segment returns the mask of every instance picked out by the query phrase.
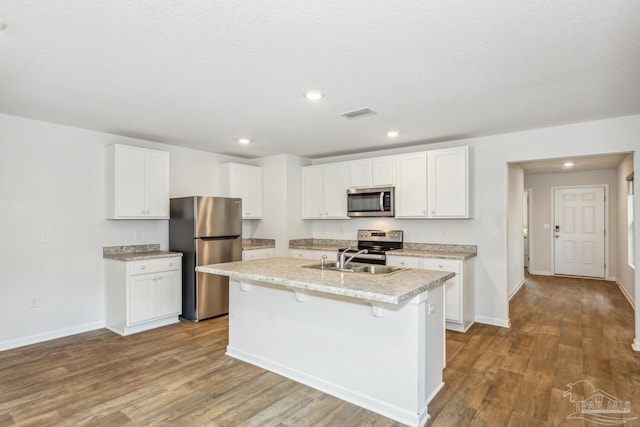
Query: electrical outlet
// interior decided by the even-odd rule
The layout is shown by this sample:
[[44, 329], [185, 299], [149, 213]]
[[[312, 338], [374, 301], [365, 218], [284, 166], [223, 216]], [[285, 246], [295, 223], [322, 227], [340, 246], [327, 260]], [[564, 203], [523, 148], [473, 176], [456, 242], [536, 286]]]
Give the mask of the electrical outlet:
[[428, 314], [431, 315], [435, 313], [436, 309], [436, 304], [434, 303], [430, 303], [428, 306]]
[[441, 230], [440, 233], [440, 237], [446, 237], [446, 230]]
[[143, 238], [143, 232], [140, 230], [134, 230], [134, 239], [136, 242], [140, 242]]
[[40, 303], [39, 301], [39, 297], [32, 297], [30, 300], [30, 308], [38, 308]]
[[40, 243], [50, 243], [51, 239], [51, 235], [50, 232], [46, 231], [44, 231], [40, 233]]

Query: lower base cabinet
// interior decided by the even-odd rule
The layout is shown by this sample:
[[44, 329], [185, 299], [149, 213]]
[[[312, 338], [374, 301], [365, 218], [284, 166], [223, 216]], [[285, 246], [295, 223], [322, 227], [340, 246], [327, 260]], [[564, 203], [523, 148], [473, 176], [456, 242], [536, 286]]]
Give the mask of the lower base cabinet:
[[327, 261], [337, 261], [338, 254], [337, 250], [328, 251], [320, 250], [294, 249], [289, 249], [289, 256], [295, 258], [312, 259], [317, 260], [319, 263], [323, 256], [327, 256]]
[[274, 257], [275, 248], [267, 248], [265, 249], [253, 249], [243, 250], [242, 255], [242, 261], [270, 258]]
[[182, 307], [182, 298], [181, 271], [182, 261], [180, 256], [164, 258], [132, 261], [106, 260], [106, 315], [105, 323], [107, 328], [121, 335], [127, 335], [178, 322]]
[[456, 274], [452, 279], [448, 280], [445, 286], [445, 310], [446, 328], [453, 331], [464, 332], [474, 323], [474, 305], [473, 280], [473, 259], [464, 260], [457, 260], [433, 258], [424, 258], [407, 256], [387, 255], [387, 265], [402, 266], [410, 268], [416, 268], [441, 271], [450, 271]]

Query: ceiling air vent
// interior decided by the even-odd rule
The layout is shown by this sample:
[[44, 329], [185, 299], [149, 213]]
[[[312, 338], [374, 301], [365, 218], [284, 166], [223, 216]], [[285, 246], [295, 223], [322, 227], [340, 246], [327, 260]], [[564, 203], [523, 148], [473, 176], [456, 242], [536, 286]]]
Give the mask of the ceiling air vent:
[[340, 114], [340, 116], [344, 117], [348, 119], [353, 119], [366, 116], [378, 114], [375, 111], [367, 107], [368, 108], [363, 108], [356, 110], [351, 111]]

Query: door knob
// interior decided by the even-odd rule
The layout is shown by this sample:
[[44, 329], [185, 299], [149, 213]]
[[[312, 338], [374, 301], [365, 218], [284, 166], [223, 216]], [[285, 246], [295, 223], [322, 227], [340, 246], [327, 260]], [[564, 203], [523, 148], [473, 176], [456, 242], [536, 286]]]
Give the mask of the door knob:
[[555, 237], [557, 240], [559, 238], [559, 234], [556, 234]]

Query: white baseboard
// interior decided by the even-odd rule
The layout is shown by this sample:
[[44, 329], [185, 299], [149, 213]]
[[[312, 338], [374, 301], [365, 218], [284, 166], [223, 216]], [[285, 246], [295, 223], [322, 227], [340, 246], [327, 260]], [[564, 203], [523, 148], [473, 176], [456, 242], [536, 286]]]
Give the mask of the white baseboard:
[[475, 317], [475, 321], [479, 323], [508, 328], [510, 327], [510, 319], [503, 319], [476, 315]]
[[635, 305], [633, 300], [624, 287], [617, 279], [615, 281], [622, 293], [630, 304], [631, 306], [634, 310], [635, 312]]
[[46, 341], [67, 336], [103, 328], [105, 325], [104, 321], [99, 321], [62, 329], [55, 330], [10, 340], [0, 341], [0, 351], [7, 350]]
[[635, 351], [636, 351], [640, 352], [640, 341], [639, 343], [638, 339], [634, 339], [634, 341], [632, 345], [632, 349]]
[[529, 270], [529, 274], [533, 275], [552, 276], [553, 276], [553, 273], [549, 271], [543, 271], [533, 270]]
[[509, 302], [510, 301], [522, 287], [525, 283], [526, 281], [527, 280], [523, 277], [519, 284], [516, 287], [511, 293], [508, 297]]

